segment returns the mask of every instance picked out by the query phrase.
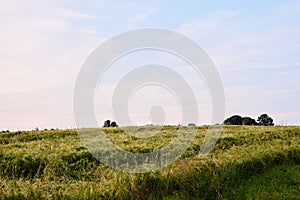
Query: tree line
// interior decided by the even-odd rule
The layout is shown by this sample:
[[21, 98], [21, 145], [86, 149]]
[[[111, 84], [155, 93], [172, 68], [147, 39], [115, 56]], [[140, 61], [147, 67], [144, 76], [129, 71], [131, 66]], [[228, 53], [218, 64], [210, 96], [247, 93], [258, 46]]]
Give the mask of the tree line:
[[261, 114], [256, 120], [250, 117], [242, 117], [238, 115], [234, 115], [226, 119], [225, 119], [223, 124], [228, 125], [257, 125], [270, 126], [274, 126], [273, 119], [269, 116], [266, 114]]
[[[274, 126], [273, 120], [269, 115], [265, 114], [261, 114], [256, 120], [250, 117], [242, 117], [239, 115], [234, 115], [224, 120], [223, 124], [226, 125], [255, 125], [270, 126]], [[105, 120], [104, 123], [103, 127], [118, 127], [117, 123], [115, 121]], [[195, 126], [194, 122], [187, 125], [190, 126]]]
[[111, 122], [110, 120], [106, 120], [105, 122], [104, 120], [104, 124], [103, 127], [118, 127], [117, 123], [114, 121]]

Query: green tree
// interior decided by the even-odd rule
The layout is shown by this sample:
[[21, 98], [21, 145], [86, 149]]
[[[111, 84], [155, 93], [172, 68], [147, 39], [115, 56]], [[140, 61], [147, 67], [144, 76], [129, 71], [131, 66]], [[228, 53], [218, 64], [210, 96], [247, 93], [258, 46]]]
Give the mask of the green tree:
[[259, 125], [270, 126], [274, 126], [273, 119], [269, 116], [267, 114], [263, 114], [259, 116], [257, 120], [259, 124]]
[[115, 121], [111, 122], [111, 125], [109, 126], [114, 127], [118, 127], [117, 123]]
[[243, 119], [242, 121], [242, 117], [238, 115], [233, 115], [235, 116], [232, 116], [226, 119], [224, 122], [225, 125], [242, 125]]
[[110, 127], [111, 126], [110, 121], [111, 120], [106, 120], [104, 123], [103, 127]]
[[258, 124], [255, 119], [248, 117], [243, 117], [242, 120], [242, 124], [245, 125], [257, 125]]

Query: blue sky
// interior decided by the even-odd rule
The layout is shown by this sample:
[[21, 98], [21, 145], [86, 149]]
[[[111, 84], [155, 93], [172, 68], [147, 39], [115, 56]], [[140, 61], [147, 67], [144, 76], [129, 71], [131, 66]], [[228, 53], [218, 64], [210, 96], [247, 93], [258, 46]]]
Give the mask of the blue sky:
[[[9, 129], [13, 130], [22, 129], [31, 129], [35, 127], [46, 128], [68, 128], [75, 127], [73, 116], [73, 90], [77, 75], [84, 61], [93, 50], [104, 41], [117, 34], [137, 28], [154, 27], [170, 29], [186, 35], [191, 38], [204, 48], [215, 64], [223, 81], [226, 97], [226, 117], [234, 114], [238, 114], [255, 118], [262, 113], [267, 113], [274, 118], [276, 124], [283, 125], [300, 125], [300, 55], [300, 1], [187, 1], [162, 0], [144, 1], [55, 1], [37, 0], [21, 1], [13, 0], [2, 2], [0, 10], [0, 130]], [[188, 78], [198, 96], [201, 115], [198, 124], [208, 124], [211, 114], [208, 95], [204, 85], [186, 68], [179, 68], [184, 76]], [[132, 116], [138, 124], [146, 123], [148, 118], [149, 106], [140, 105], [139, 101], [145, 99], [146, 92], [140, 91], [133, 103], [137, 107], [131, 106]], [[172, 114], [178, 112], [175, 100], [167, 100], [171, 97], [162, 95], [160, 100], [166, 108], [167, 122], [177, 124], [178, 116]], [[113, 83], [120, 77], [111, 77], [112, 72], [105, 78], [105, 88], [98, 92], [95, 98], [99, 102], [103, 101], [109, 103]], [[111, 111], [107, 106], [102, 107], [100, 103], [95, 106], [99, 123], [111, 116]], [[127, 63], [131, 61], [141, 64], [136, 55], [119, 62]], [[160, 92], [151, 87], [147, 92], [153, 94]], [[169, 56], [162, 56], [161, 60], [170, 60]], [[151, 53], [147, 56], [153, 57], [158, 56]], [[115, 72], [119, 68], [117, 63], [115, 68]], [[126, 72], [126, 66], [121, 72]], [[174, 64], [176, 59], [169, 62]]]

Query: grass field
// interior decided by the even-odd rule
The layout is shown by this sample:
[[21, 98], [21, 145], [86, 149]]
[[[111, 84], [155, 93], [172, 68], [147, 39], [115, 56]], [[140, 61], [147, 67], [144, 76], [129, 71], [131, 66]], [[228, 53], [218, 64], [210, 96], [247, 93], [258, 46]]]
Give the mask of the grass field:
[[[0, 199], [300, 199], [300, 127], [274, 127], [252, 126], [225, 126], [221, 135], [214, 149], [205, 157], [197, 156], [208, 127], [203, 126], [197, 128], [197, 134], [191, 146], [177, 161], [165, 168], [157, 171], [139, 174], [127, 173], [115, 170], [103, 165], [92, 156], [82, 144], [76, 130], [30, 131], [6, 132], [0, 133]], [[103, 129], [109, 139], [121, 148], [134, 152], [150, 152], [167, 144], [176, 134], [177, 126], [165, 126], [159, 134], [150, 138], [142, 139], [129, 136], [117, 128], [107, 128]], [[152, 127], [134, 127], [136, 131], [146, 132], [151, 131]]]

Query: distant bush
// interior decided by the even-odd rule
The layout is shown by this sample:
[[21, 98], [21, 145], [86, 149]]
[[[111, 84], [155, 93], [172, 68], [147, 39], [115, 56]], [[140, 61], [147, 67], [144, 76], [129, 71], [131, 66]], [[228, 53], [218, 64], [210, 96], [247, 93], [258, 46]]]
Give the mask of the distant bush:
[[238, 115], [234, 115], [230, 117], [225, 120], [224, 120], [223, 124], [228, 125], [259, 125], [270, 126], [274, 126], [273, 119], [266, 114], [263, 114], [258, 117], [257, 121], [254, 119], [250, 117], [242, 117]]
[[242, 124], [245, 125], [258, 125], [258, 124], [255, 119], [248, 117], [243, 117], [242, 120]]
[[242, 117], [238, 115], [234, 115], [234, 116], [227, 118], [224, 122], [225, 125], [242, 125], [243, 121]]
[[118, 127], [117, 123], [114, 121], [112, 122], [111, 123], [111, 127]]
[[263, 114], [259, 116], [257, 120], [259, 124], [259, 125], [268, 126], [274, 126], [273, 119], [266, 114]]
[[103, 127], [110, 127], [110, 120], [106, 120], [105, 122], [104, 120], [104, 124]]
[[114, 121], [111, 122], [110, 120], [106, 120], [105, 122], [104, 120], [104, 124], [103, 127], [118, 127], [117, 123]]

